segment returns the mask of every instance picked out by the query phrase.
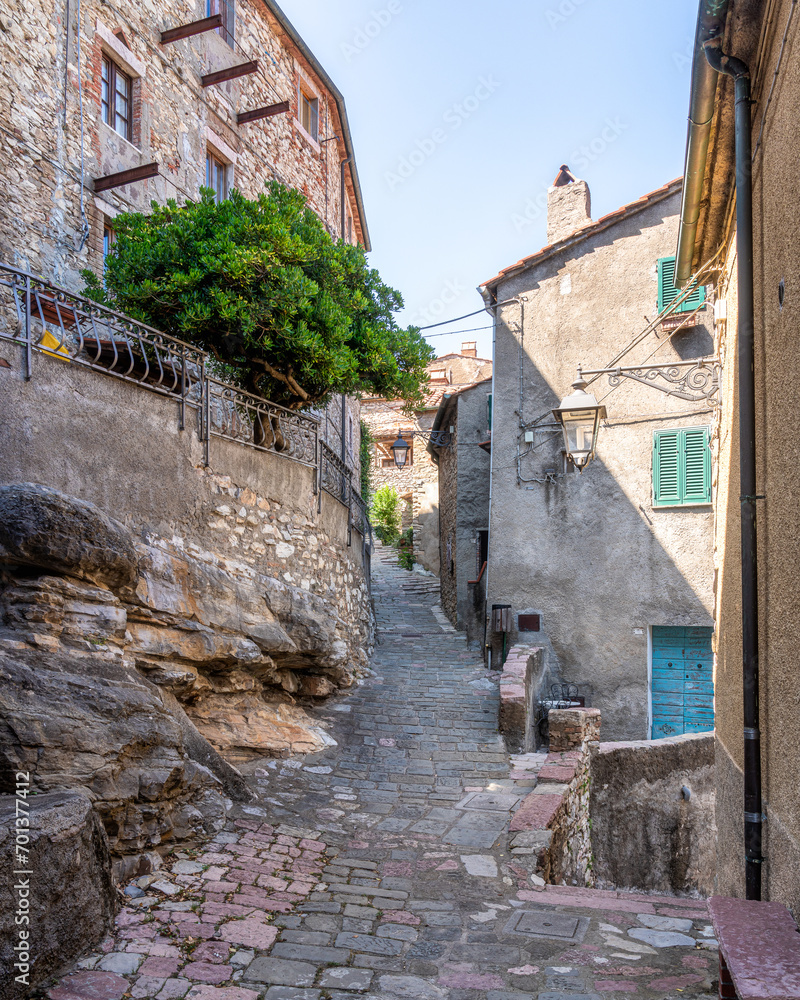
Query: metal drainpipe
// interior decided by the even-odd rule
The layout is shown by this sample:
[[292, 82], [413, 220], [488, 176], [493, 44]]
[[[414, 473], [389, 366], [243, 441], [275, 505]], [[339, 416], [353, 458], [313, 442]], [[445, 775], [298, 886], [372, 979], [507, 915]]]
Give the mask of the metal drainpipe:
[[738, 391], [740, 447], [743, 685], [744, 767], [744, 823], [746, 899], [761, 900], [762, 842], [762, 797], [759, 708], [758, 576], [757, 563], [754, 338], [753, 247], [751, 148], [751, 101], [749, 68], [743, 61], [723, 53], [718, 43], [711, 42], [704, 45], [708, 62], [716, 71], [732, 77], [735, 85], [735, 151], [738, 301]]

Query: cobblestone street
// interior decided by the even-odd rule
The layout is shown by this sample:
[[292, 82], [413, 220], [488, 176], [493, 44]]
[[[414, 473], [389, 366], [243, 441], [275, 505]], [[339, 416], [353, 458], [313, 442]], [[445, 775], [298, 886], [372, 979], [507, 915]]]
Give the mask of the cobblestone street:
[[395, 568], [385, 550], [375, 558], [374, 593], [379, 628], [371, 678], [350, 693], [320, 706], [315, 713], [336, 743], [313, 757], [261, 761], [249, 769], [260, 802], [234, 810], [226, 830], [200, 849], [170, 857], [161, 872], [138, 880], [127, 891], [136, 895], [119, 916], [117, 934], [48, 993], [51, 1000], [118, 1000], [122, 997], [205, 1000], [347, 1000], [357, 997], [417, 1000], [599, 1000], [619, 996], [661, 1000], [714, 995], [717, 959], [704, 903], [688, 899], [541, 885], [508, 849], [508, 825], [513, 810], [536, 783], [535, 770], [517, 779], [497, 730], [498, 684], [436, 608], [439, 581]]

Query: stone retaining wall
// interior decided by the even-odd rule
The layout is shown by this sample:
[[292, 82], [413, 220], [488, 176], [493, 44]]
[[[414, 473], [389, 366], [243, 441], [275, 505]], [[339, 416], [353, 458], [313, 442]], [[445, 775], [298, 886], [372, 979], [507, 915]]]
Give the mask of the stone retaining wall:
[[185, 431], [178, 430], [178, 403], [127, 383], [35, 353], [33, 379], [26, 383], [16, 368], [3, 369], [0, 414], [5, 446], [0, 455], [0, 759], [11, 769], [31, 770], [36, 791], [77, 787], [91, 798], [104, 822], [120, 872], [142, 864], [161, 845], [217, 828], [224, 819], [226, 797], [237, 793], [236, 774], [218, 755], [234, 765], [256, 757], [320, 750], [328, 736], [303, 712], [302, 701], [351, 686], [366, 669], [373, 636], [362, 536], [348, 525], [349, 510], [326, 493], [315, 494], [315, 470], [278, 456], [214, 437], [208, 469], [190, 407]]
[[715, 777], [713, 732], [629, 743], [600, 743], [591, 759], [591, 836], [597, 885], [707, 896], [712, 892], [715, 867]]
[[500, 679], [500, 728], [510, 749], [524, 748], [525, 753], [537, 748], [537, 735], [534, 730], [535, 722], [535, 708], [540, 698], [547, 674], [544, 652], [541, 648], [522, 645], [515, 645], [509, 650]]

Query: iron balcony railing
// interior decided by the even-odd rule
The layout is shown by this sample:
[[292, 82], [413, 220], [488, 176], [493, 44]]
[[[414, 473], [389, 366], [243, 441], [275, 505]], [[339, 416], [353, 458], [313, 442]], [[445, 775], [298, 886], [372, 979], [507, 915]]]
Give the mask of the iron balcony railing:
[[88, 368], [172, 398], [180, 404], [179, 428], [185, 429], [187, 407], [196, 411], [198, 435], [204, 444], [205, 465], [210, 465], [211, 439], [216, 437], [281, 456], [316, 470], [314, 489], [323, 489], [349, 509], [348, 527], [356, 527], [365, 539], [371, 532], [364, 502], [353, 485], [354, 472], [320, 439], [320, 421], [316, 417], [292, 411], [216, 379], [211, 357], [201, 349], [54, 284], [38, 275], [0, 263], [0, 339], [18, 344], [23, 351], [25, 380], [33, 379], [33, 353], [45, 355], [60, 362]]

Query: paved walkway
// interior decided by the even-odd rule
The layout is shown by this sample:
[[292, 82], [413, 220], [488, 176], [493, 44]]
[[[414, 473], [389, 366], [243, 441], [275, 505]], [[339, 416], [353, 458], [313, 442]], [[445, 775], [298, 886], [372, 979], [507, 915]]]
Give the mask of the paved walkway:
[[262, 801], [239, 811], [211, 845], [172, 857], [159, 875], [145, 877], [127, 891], [144, 893], [121, 912], [116, 935], [49, 993], [51, 1000], [118, 1000], [122, 997], [203, 1000], [474, 1000], [603, 1000], [620, 996], [657, 1000], [714, 996], [716, 955], [704, 904], [690, 900], [564, 887], [535, 887], [527, 870], [508, 854], [506, 830], [512, 810], [535, 783], [535, 775], [514, 781], [497, 727], [497, 686], [476, 656], [434, 610], [438, 581], [396, 569], [384, 552], [375, 561], [375, 596], [379, 629], [372, 676], [365, 684], [316, 711], [337, 745], [309, 758], [265, 761], [251, 771]]

